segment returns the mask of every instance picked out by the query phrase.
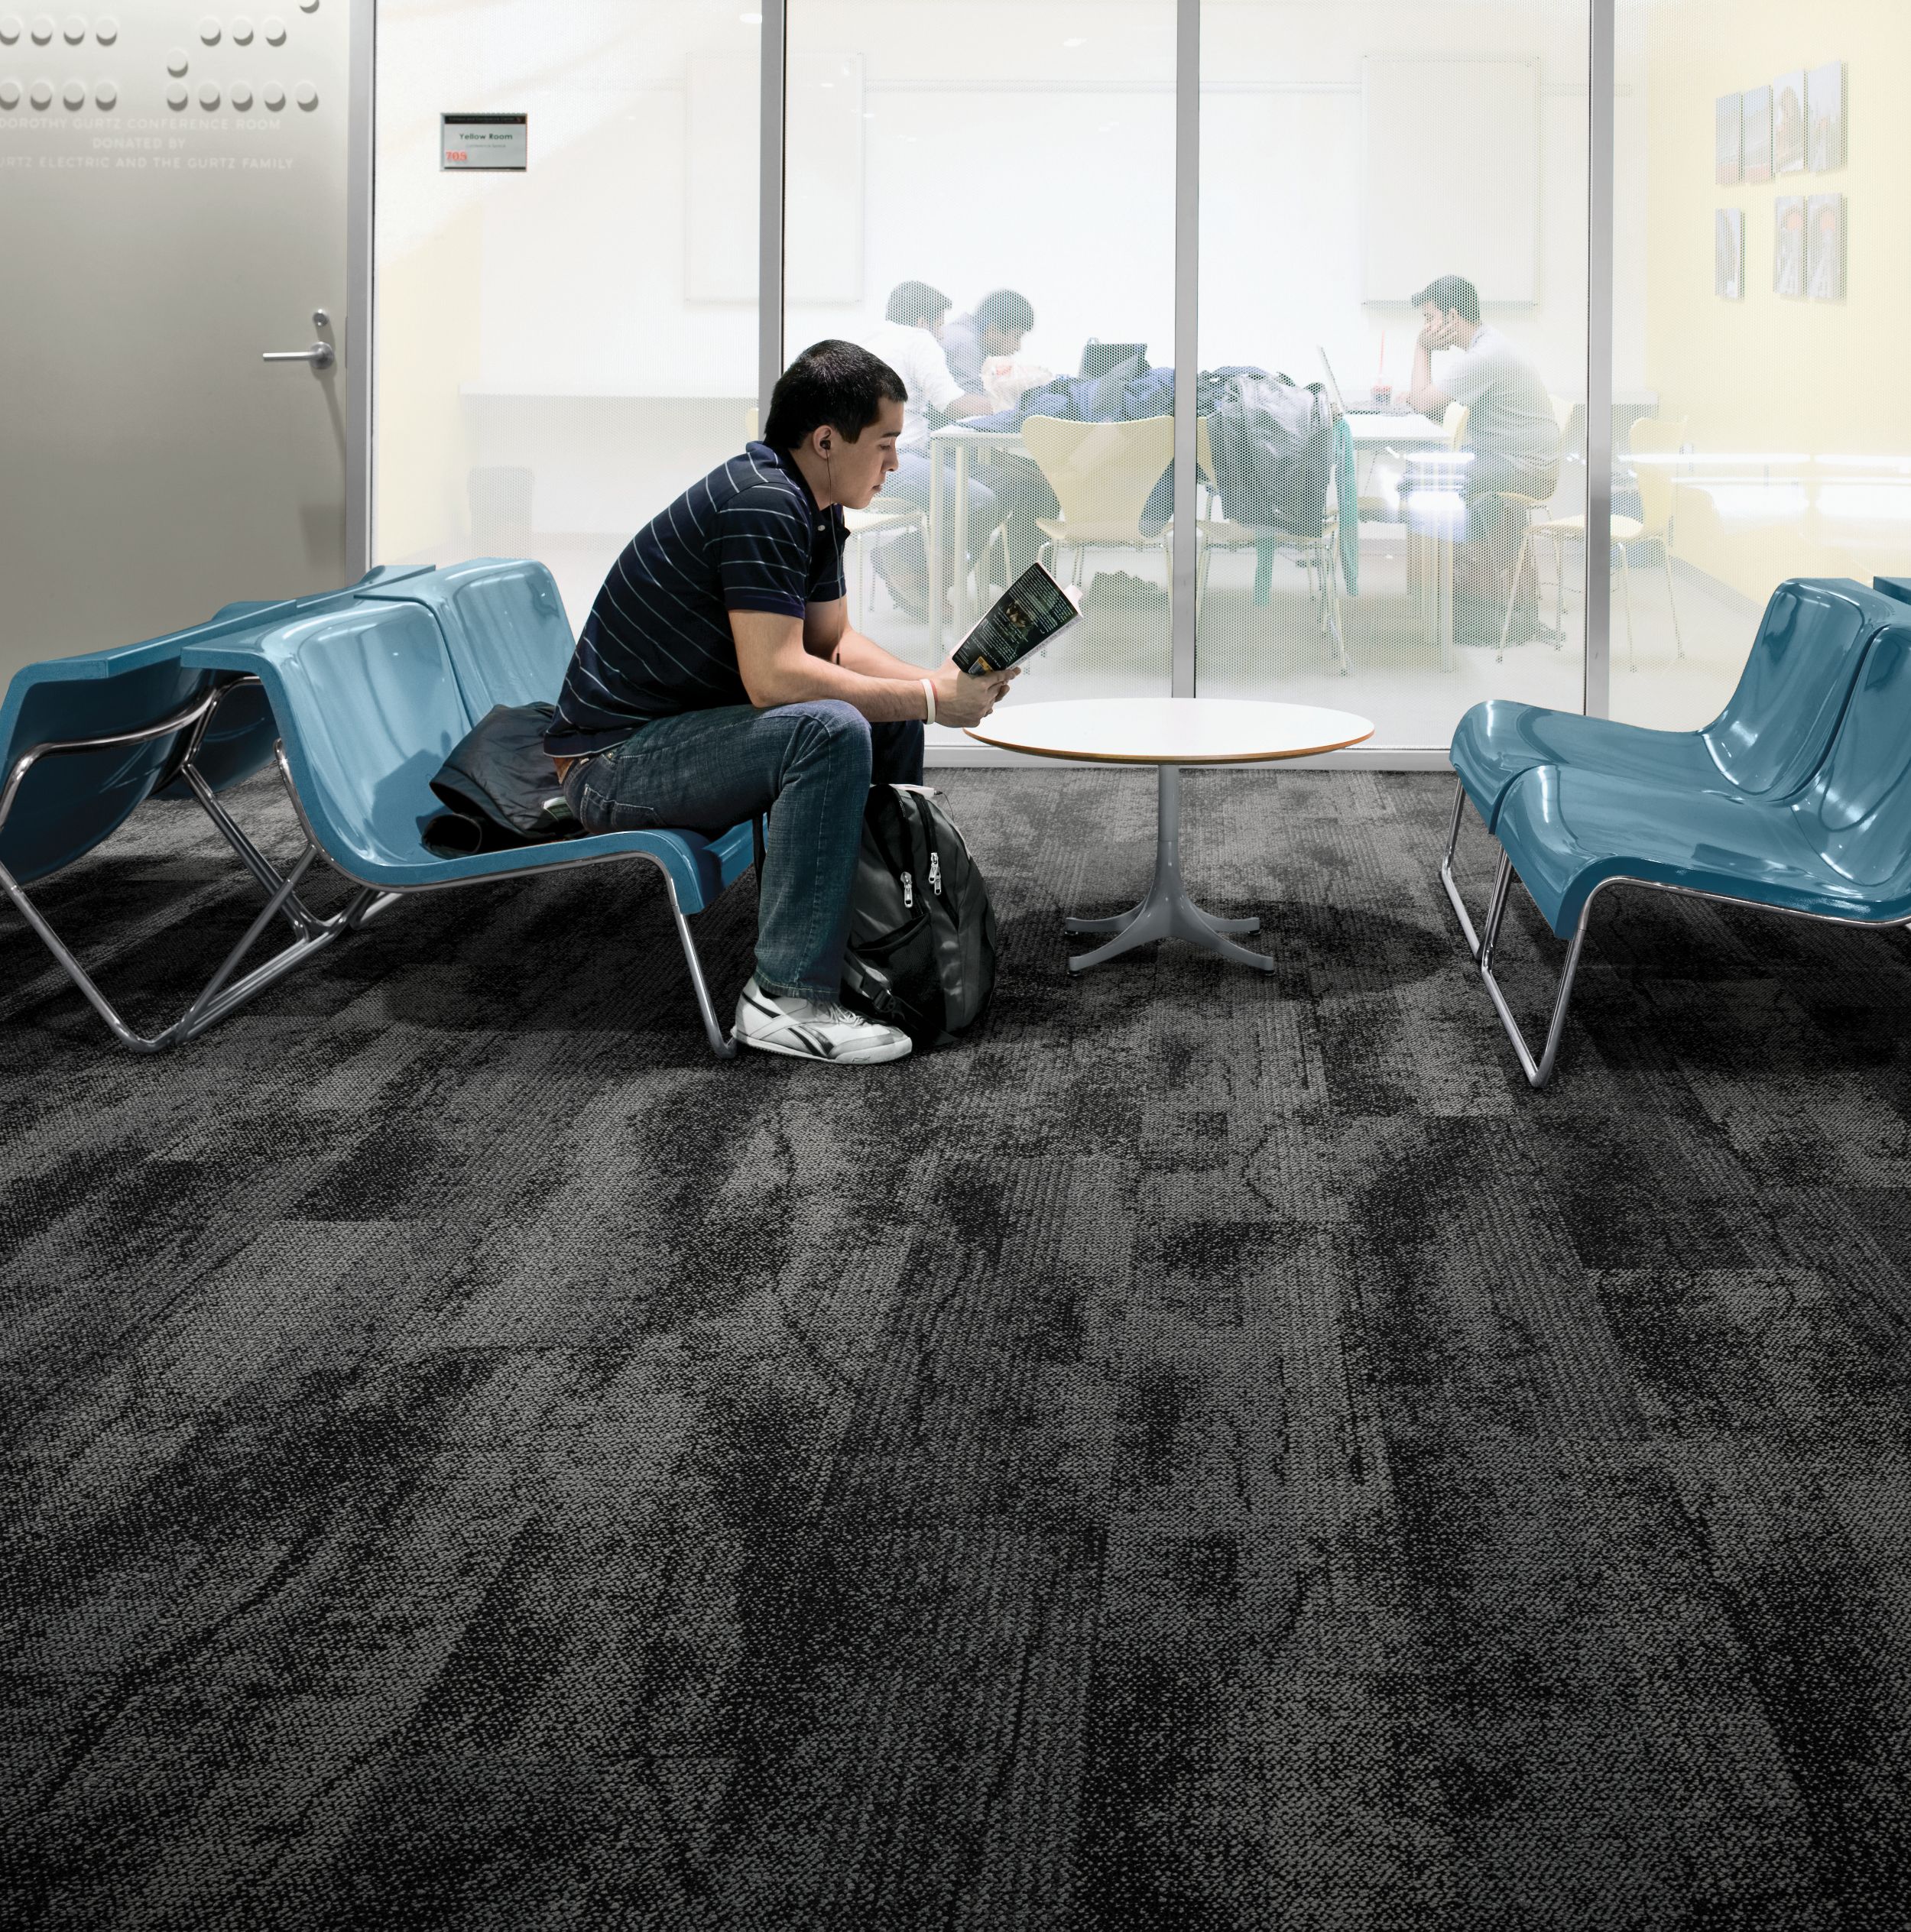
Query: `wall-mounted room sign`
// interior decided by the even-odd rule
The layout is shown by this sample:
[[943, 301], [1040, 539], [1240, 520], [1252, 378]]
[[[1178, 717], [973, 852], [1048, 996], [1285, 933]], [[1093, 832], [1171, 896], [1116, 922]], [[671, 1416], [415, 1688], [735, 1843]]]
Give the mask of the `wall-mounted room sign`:
[[446, 114], [441, 115], [441, 170], [484, 169], [523, 171], [527, 168], [527, 116], [523, 114]]

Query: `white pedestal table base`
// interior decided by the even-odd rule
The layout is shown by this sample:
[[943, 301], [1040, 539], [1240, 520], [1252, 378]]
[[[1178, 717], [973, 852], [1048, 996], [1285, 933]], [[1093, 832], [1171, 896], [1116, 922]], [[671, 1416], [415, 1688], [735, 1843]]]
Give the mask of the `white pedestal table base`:
[[1105, 945], [1069, 958], [1070, 971], [1078, 974], [1118, 957], [1141, 945], [1171, 937], [1266, 973], [1274, 970], [1273, 959], [1235, 944], [1225, 935], [1251, 933], [1259, 929], [1259, 919], [1221, 919], [1197, 906], [1189, 896], [1183, 881], [1179, 849], [1181, 767], [1164, 763], [1158, 767], [1157, 846], [1153, 875], [1147, 894], [1138, 904], [1114, 918], [1096, 919], [1068, 918], [1064, 929], [1070, 933], [1114, 935]]

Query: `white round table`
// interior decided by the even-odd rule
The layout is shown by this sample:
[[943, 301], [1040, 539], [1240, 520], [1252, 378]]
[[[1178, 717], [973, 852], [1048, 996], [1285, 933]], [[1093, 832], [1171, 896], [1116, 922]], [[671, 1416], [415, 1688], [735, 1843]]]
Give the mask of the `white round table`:
[[1237, 945], [1226, 935], [1254, 932], [1259, 921], [1218, 919], [1193, 903], [1183, 882], [1179, 851], [1181, 767], [1186, 765], [1245, 763], [1304, 757], [1359, 743], [1373, 734], [1371, 721], [1345, 711], [1276, 702], [1226, 699], [1150, 698], [1009, 703], [968, 734], [981, 742], [1030, 754], [1074, 760], [1154, 764], [1159, 773], [1157, 856], [1149, 892], [1137, 906], [1111, 919], [1067, 919], [1066, 931], [1113, 935], [1105, 944], [1069, 961], [1077, 973], [1147, 943], [1172, 936], [1263, 971], [1273, 971], [1273, 960]]

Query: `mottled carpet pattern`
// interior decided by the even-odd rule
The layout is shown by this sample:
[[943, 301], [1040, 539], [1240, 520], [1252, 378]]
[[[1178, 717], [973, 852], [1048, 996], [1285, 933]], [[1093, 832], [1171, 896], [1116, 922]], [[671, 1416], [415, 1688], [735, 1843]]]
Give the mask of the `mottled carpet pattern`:
[[[1153, 814], [1146, 775], [1062, 770], [945, 775], [1001, 914], [1004, 973], [993, 1014], [959, 1049], [856, 1074], [707, 1055], [656, 877], [639, 867], [412, 900], [185, 1052], [144, 1062], [118, 1054], [9, 911], [0, 926], [0, 1066], [5, 1080], [1, 1921], [60, 1928], [1063, 1928], [1078, 1932], [1897, 1928], [1911, 1891], [1910, 953], [1902, 935], [1848, 935], [1636, 894], [1601, 917], [1555, 1089], [1529, 1093], [1456, 947], [1434, 876], [1449, 782], [1432, 776], [1205, 773], [1186, 785], [1187, 871], [1211, 907], [1263, 914], [1279, 970], [1265, 979], [1173, 946], [1070, 981], [1059, 915], [1117, 909], [1145, 884]], [[43, 896], [144, 1021], [177, 1006], [252, 913], [251, 890], [190, 808], [154, 807]], [[748, 966], [754, 886], [745, 880], [698, 927], [725, 1012]], [[1528, 921], [1506, 945], [1516, 997], [1536, 1010], [1559, 951]], [[258, 784], [238, 804], [284, 847], [285, 809]]]

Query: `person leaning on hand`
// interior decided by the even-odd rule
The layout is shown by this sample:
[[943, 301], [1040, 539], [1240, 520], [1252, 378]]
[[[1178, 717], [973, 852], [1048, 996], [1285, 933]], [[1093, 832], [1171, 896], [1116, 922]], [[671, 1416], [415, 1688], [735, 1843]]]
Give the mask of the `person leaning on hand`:
[[[1473, 453], [1462, 486], [1468, 510], [1466, 532], [1455, 559], [1455, 642], [1481, 645], [1497, 643], [1504, 624], [1522, 641], [1537, 630], [1536, 572], [1530, 568], [1513, 581], [1522, 555], [1525, 513], [1517, 499], [1545, 502], [1558, 488], [1562, 442], [1552, 400], [1537, 370], [1498, 329], [1483, 322], [1478, 290], [1462, 277], [1439, 277], [1412, 298], [1423, 316], [1407, 400], [1411, 407], [1439, 422], [1452, 402], [1468, 410], [1466, 446]], [[1436, 379], [1432, 356], [1442, 351], [1458, 352]]]
[[767, 811], [770, 822], [760, 884], [755, 969], [738, 999], [734, 1036], [743, 1045], [793, 1058], [857, 1064], [900, 1058], [911, 1050], [907, 1035], [843, 1008], [838, 997], [866, 797], [872, 783], [922, 783], [925, 723], [968, 727], [988, 716], [1015, 674], [968, 677], [948, 660], [932, 673], [891, 656], [848, 625], [843, 568], [844, 509], [865, 507], [895, 468], [907, 390], [897, 374], [869, 351], [832, 339], [803, 351], [776, 384], [763, 436], [698, 482], [635, 535], [612, 567], [583, 628], [545, 739], [571, 808], [587, 832], [684, 826], [715, 833]]

